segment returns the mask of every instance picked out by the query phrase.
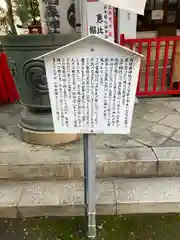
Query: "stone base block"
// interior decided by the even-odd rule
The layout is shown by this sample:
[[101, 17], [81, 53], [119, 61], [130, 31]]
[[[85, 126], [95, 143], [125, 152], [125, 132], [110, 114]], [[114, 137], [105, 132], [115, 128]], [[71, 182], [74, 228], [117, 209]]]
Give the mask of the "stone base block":
[[[20, 218], [50, 216], [84, 216], [84, 186], [83, 181], [68, 181], [57, 180], [53, 181], [17, 181], [9, 182], [0, 181], [0, 218]], [[176, 213], [180, 212], [180, 178], [163, 178], [129, 179], [115, 178], [117, 179], [112, 179], [96, 180], [96, 191], [94, 192], [96, 201], [96, 211], [97, 215], [120, 215], [124, 214], [171, 213]]]
[[54, 132], [43, 132], [33, 131], [25, 129], [20, 126], [19, 126], [21, 134], [21, 137], [23, 141], [31, 144], [47, 146], [62, 145], [63, 145], [76, 141], [80, 139], [80, 135], [78, 134], [58, 134]]

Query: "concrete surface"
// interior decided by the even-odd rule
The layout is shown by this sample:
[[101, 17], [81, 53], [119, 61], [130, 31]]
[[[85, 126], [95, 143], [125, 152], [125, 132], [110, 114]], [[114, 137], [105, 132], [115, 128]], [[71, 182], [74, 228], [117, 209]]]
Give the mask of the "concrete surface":
[[[8, 218], [46, 216], [84, 216], [83, 182], [79, 181], [64, 181], [60, 181], [26, 182], [0, 182], [0, 217]], [[98, 216], [99, 215], [132, 214], [133, 213], [159, 213], [180, 212], [180, 178], [155, 178], [147, 179], [122, 179], [100, 180], [97, 181], [96, 197], [96, 207]]]
[[[140, 213], [155, 213], [180, 212], [180, 110], [178, 98], [170, 98], [168, 99], [160, 99], [142, 100], [136, 105], [133, 118], [132, 129], [130, 136], [112, 135], [96, 135], [96, 153], [97, 186], [96, 194], [97, 202], [97, 214], [102, 215], [127, 214]], [[0, 217], [7, 218], [46, 216], [69, 216], [84, 215], [83, 190], [83, 158], [82, 139], [74, 143], [63, 146], [51, 146], [47, 147], [32, 145], [21, 141], [19, 130], [16, 124], [20, 114], [21, 106], [20, 104], [5, 106], [0, 107]]]
[[[130, 136], [114, 135], [96, 135], [97, 157], [97, 178], [120, 177], [137, 177], [160, 176], [180, 176], [180, 109], [179, 98], [165, 98], [163, 99], [150, 99], [140, 100], [136, 106], [134, 112], [131, 132]], [[82, 140], [63, 146], [52, 146], [46, 147], [33, 145], [22, 142], [17, 124], [22, 106], [19, 103], [14, 105], [0, 106], [0, 179], [30, 180], [36, 180], [53, 178], [64, 179], [79, 179], [83, 177], [83, 171]]]

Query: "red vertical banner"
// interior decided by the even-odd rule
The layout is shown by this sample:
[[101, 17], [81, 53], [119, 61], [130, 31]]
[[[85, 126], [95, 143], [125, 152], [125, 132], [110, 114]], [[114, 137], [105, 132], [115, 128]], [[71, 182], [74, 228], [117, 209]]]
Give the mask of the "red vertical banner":
[[19, 99], [19, 95], [16, 88], [14, 80], [9, 68], [6, 55], [5, 53], [1, 53], [0, 56], [0, 102], [3, 103], [12, 103]]
[[8, 102], [8, 97], [5, 84], [3, 73], [4, 69], [3, 56], [1, 52], [0, 57], [0, 104], [2, 104]]

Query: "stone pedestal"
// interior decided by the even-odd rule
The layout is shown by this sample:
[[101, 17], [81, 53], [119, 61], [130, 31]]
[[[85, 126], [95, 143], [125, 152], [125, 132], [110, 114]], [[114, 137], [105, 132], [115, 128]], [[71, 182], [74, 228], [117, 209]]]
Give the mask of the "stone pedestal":
[[64, 145], [78, 140], [80, 136], [76, 134], [57, 134], [53, 132], [43, 132], [33, 131], [23, 128], [19, 125], [21, 132], [21, 139], [25, 142], [37, 145], [50, 146], [60, 145]]
[[49, 145], [56, 145], [65, 144], [79, 139], [79, 135], [75, 134], [55, 134], [53, 124], [50, 104], [48, 88], [46, 76], [45, 65], [43, 59], [34, 60], [34, 58], [47, 52], [74, 41], [78, 39], [81, 36], [76, 34], [68, 35], [55, 34], [57, 35], [45, 35], [11, 36], [0, 37], [0, 40], [11, 62], [13, 67], [12, 71], [19, 91], [22, 105], [24, 105], [18, 125], [21, 131], [22, 140], [32, 144]]
[[18, 123], [18, 127], [20, 128], [21, 136], [22, 140], [28, 143], [39, 145], [49, 146], [56, 145], [63, 145], [80, 139], [80, 135], [76, 134], [58, 134], [54, 133], [53, 123], [52, 118], [51, 110], [49, 109], [35, 109], [28, 107], [25, 106], [22, 111], [20, 119]]
[[29, 91], [30, 100], [35, 103], [30, 105], [31, 104], [23, 103], [24, 107], [21, 113], [21, 117], [18, 123], [18, 125], [21, 131], [21, 136], [23, 141], [33, 144], [44, 145], [56, 145], [65, 144], [79, 139], [79, 135], [75, 134], [58, 134], [54, 133], [54, 130], [51, 110], [50, 105], [48, 88], [45, 69], [45, 65], [43, 60], [39, 60], [30, 59], [24, 64], [23, 69], [23, 77], [27, 84], [27, 90], [26, 95]]

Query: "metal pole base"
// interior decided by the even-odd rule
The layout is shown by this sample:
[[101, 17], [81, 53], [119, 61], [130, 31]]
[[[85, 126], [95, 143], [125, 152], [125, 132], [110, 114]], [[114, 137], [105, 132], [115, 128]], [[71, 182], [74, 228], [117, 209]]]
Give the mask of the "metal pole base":
[[89, 213], [88, 216], [88, 239], [95, 239], [96, 237], [96, 213]]

